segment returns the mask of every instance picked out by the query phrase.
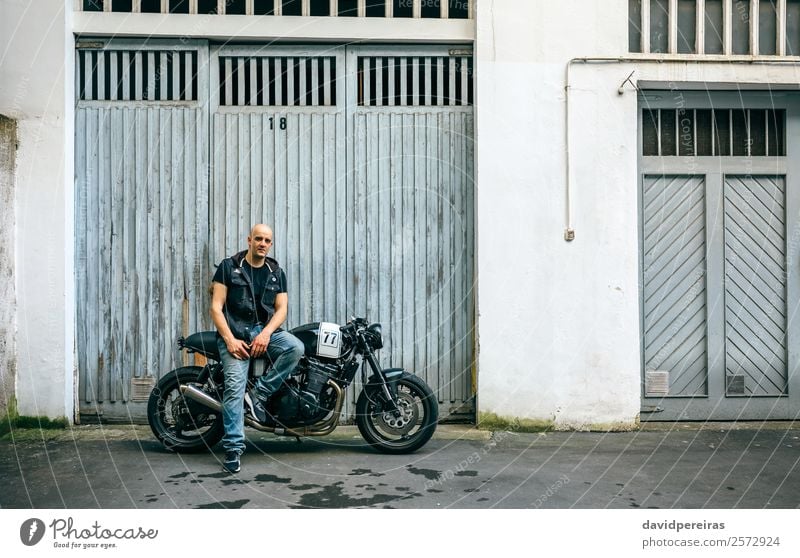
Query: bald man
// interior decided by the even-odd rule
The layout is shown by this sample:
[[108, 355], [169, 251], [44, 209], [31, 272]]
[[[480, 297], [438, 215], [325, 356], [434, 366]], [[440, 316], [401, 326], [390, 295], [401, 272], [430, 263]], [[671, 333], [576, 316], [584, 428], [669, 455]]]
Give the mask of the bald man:
[[305, 351], [302, 342], [290, 333], [281, 329], [287, 315], [288, 303], [286, 276], [276, 260], [267, 256], [273, 244], [273, 232], [266, 224], [253, 225], [247, 240], [248, 248], [222, 261], [213, 277], [211, 315], [218, 332], [217, 340], [225, 377], [222, 418], [225, 431], [222, 441], [225, 452], [224, 470], [234, 474], [240, 470], [240, 456], [245, 449], [243, 400], [247, 385], [247, 378], [250, 359], [266, 356], [273, 367], [256, 381], [254, 392], [254, 411], [257, 419], [263, 421], [266, 416], [265, 407], [268, 400], [298, 363]]

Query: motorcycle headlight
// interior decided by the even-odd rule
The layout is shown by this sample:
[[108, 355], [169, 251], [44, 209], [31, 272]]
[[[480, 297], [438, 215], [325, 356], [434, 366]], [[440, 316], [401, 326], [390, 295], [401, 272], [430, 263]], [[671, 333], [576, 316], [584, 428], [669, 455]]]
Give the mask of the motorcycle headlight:
[[379, 349], [383, 347], [382, 332], [381, 325], [378, 323], [374, 323], [369, 325], [367, 329], [370, 335], [370, 340], [371, 344], [374, 349]]

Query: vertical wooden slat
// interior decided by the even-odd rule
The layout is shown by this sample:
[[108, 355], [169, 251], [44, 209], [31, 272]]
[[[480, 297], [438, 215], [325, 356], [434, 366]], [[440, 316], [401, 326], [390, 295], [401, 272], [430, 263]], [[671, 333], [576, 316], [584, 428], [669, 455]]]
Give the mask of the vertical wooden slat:
[[[305, 299], [308, 292], [308, 285], [303, 281], [305, 277], [301, 277], [304, 271], [301, 266], [301, 239], [306, 235], [308, 222], [301, 223], [299, 216], [306, 209], [301, 207], [302, 202], [301, 191], [301, 173], [306, 169], [301, 169], [300, 148], [298, 142], [302, 130], [298, 113], [287, 113], [278, 117], [286, 117], [286, 130], [281, 131], [276, 117], [276, 131], [285, 139], [284, 146], [286, 153], [287, 228], [284, 233], [286, 237], [285, 245], [290, 249], [285, 259], [288, 270], [289, 283], [294, 285], [295, 292]], [[290, 310], [292, 318], [292, 323], [299, 323], [300, 317], [305, 309], [305, 300], [303, 306], [296, 304]], [[293, 59], [289, 64], [289, 84], [293, 82], [291, 71], [294, 65]], [[289, 88], [287, 94], [289, 103], [293, 102], [293, 88]]]
[[414, 359], [414, 318], [416, 309], [414, 305], [414, 237], [415, 233], [414, 216], [415, 159], [414, 114], [403, 114], [403, 144], [402, 148], [403, 164], [403, 198], [402, 213], [404, 217], [402, 226], [403, 236], [402, 250], [403, 256], [402, 294], [403, 306], [403, 313], [401, 347], [401, 361], [405, 367], [409, 362], [413, 367]]
[[730, 55], [733, 50], [732, 35], [733, 19], [733, 0], [723, 0], [723, 51], [725, 55]]
[[696, 33], [695, 52], [698, 54], [704, 54], [705, 44], [705, 0], [696, 0], [696, 12], [695, 16], [696, 22]]
[[224, 178], [226, 201], [226, 214], [223, 218], [227, 221], [225, 250], [224, 255], [230, 255], [240, 246], [244, 232], [241, 230], [240, 213], [242, 209], [239, 205], [239, 192], [240, 186], [238, 182], [239, 156], [240, 152], [239, 145], [238, 114], [231, 113], [224, 116], [226, 124], [225, 129], [226, 156], [223, 162], [225, 169], [225, 180]]
[[413, 150], [414, 164], [413, 204], [414, 208], [414, 243], [413, 262], [414, 306], [415, 310], [413, 314], [415, 356], [414, 361], [414, 370], [423, 371], [427, 362], [427, 353], [425, 319], [426, 288], [424, 263], [426, 258], [425, 219], [427, 208], [425, 192], [427, 159], [426, 115], [419, 112], [414, 114], [413, 122], [415, 133]]
[[299, 106], [307, 106], [306, 95], [308, 90], [307, 75], [307, 57], [297, 58], [297, 63], [299, 67], [299, 91], [296, 93], [299, 97]]
[[168, 79], [168, 64], [167, 60], [171, 53], [164, 51], [158, 53], [159, 72], [158, 76], [160, 85], [160, 91], [159, 100], [169, 100]]
[[475, 329], [477, 321], [475, 309], [476, 300], [475, 277], [475, 225], [474, 168], [474, 118], [472, 113], [465, 113], [463, 117], [465, 121], [465, 133], [463, 139], [465, 146], [465, 153], [464, 168], [462, 172], [465, 186], [466, 223], [462, 230], [465, 237], [466, 252], [465, 271], [467, 286], [467, 298], [465, 321], [467, 325], [465, 347], [465, 361], [469, 374], [463, 383], [464, 390], [462, 401], [470, 401], [475, 393], [476, 380], [474, 363], [475, 355]]
[[224, 57], [224, 75], [222, 78], [225, 83], [225, 100], [224, 104], [231, 107], [234, 103], [233, 92], [233, 66], [234, 60], [230, 57]]
[[245, 60], [249, 67], [249, 74], [250, 78], [247, 86], [249, 89], [249, 94], [250, 100], [249, 105], [254, 106], [258, 105], [258, 91], [260, 87], [260, 84], [258, 80], [258, 58], [252, 57]]
[[438, 263], [438, 219], [440, 207], [439, 179], [440, 151], [439, 139], [441, 135], [440, 124], [440, 113], [427, 113], [426, 119], [427, 145], [425, 195], [426, 202], [425, 228], [426, 258], [425, 267], [426, 271], [425, 284], [425, 323], [426, 345], [428, 349], [428, 355], [425, 364], [425, 372], [424, 377], [430, 386], [438, 376], [438, 345], [439, 327], [437, 298], [440, 284], [437, 273]]
[[147, 88], [147, 100], [155, 100], [155, 91], [156, 67], [155, 63], [156, 59], [156, 53], [150, 51], [146, 53], [148, 64], [148, 75], [144, 76]]
[[174, 51], [172, 54], [172, 90], [170, 93], [170, 100], [181, 100], [181, 89], [180, 85], [181, 81], [180, 63], [184, 53], [180, 51]]
[[118, 66], [118, 57], [116, 51], [110, 51], [109, 66], [107, 69], [109, 73], [109, 87], [110, 89], [107, 93], [106, 99], [111, 100], [118, 100], [118, 84], [120, 80], [120, 70]]
[[391, 56], [388, 57], [386, 62], [388, 67], [387, 76], [388, 74], [388, 83], [386, 84], [387, 90], [387, 103], [390, 107], [395, 105], [395, 57]]
[[[154, 305], [151, 324], [154, 335], [153, 343], [154, 347], [153, 366], [158, 374], [162, 373], [160, 366], [163, 361], [163, 355], [169, 355], [172, 347], [168, 339], [170, 335], [169, 304], [169, 283], [171, 279], [170, 266], [162, 263], [168, 261], [167, 247], [169, 242], [168, 235], [167, 209], [170, 202], [170, 193], [172, 178], [172, 153], [174, 145], [172, 134], [172, 110], [161, 107], [159, 115], [160, 148], [158, 152], [160, 171], [157, 178], [157, 194], [152, 209], [152, 217], [154, 221], [154, 235], [152, 239], [155, 249], [149, 253], [152, 264], [150, 279], [152, 286], [153, 298], [151, 300]], [[157, 259], [151, 258], [154, 253], [158, 255]]]
[[123, 51], [121, 61], [122, 66], [121, 70], [122, 82], [122, 100], [127, 101], [131, 100], [130, 95], [130, 61], [131, 53], [128, 51]]
[[415, 18], [421, 18], [422, 4], [422, 0], [413, 0], [412, 11], [412, 17]]
[[[89, 303], [87, 292], [87, 247], [89, 224], [88, 226], [87, 196], [90, 158], [88, 155], [91, 149], [87, 150], [87, 145], [94, 139], [89, 133], [87, 121], [87, 108], [78, 108], [75, 112], [75, 129], [76, 133], [75, 152], [75, 169], [76, 177], [75, 200], [75, 277], [76, 299], [76, 338], [78, 347], [85, 347], [87, 336], [87, 307]], [[81, 388], [85, 388], [87, 384], [87, 363], [85, 350], [79, 350], [76, 354], [79, 374], [79, 389], [77, 397], [82, 401]], [[76, 58], [80, 59], [80, 53], [76, 53]], [[76, 97], [80, 92], [76, 87]]]
[[[467, 301], [466, 290], [466, 246], [464, 242], [464, 237], [466, 213], [465, 208], [464, 175], [463, 171], [465, 162], [464, 127], [463, 115], [455, 114], [455, 136], [463, 140], [456, 143], [454, 166], [457, 170], [453, 203], [458, 225], [453, 232], [454, 244], [453, 248], [455, 295], [455, 315], [456, 367], [455, 371], [458, 381], [451, 381], [450, 401], [457, 402], [461, 393], [460, 386], [463, 382], [466, 371], [466, 344], [465, 339], [467, 330], [464, 310]], [[462, 60], [461, 68], [463, 76], [466, 61]], [[461, 88], [462, 94], [466, 93], [466, 89]]]
[[286, 60], [286, 85], [287, 97], [284, 101], [284, 104], [288, 106], [294, 106], [296, 94], [295, 87], [295, 70], [298, 59], [294, 57], [288, 57]]
[[135, 100], [142, 100], [143, 98], [144, 89], [143, 80], [146, 76], [143, 76], [143, 65], [144, 53], [140, 51], [136, 51], [134, 59], [134, 70], [135, 92], [134, 90]]
[[444, 83], [444, 57], [436, 57], [436, 73], [437, 93], [437, 97], [435, 100], [435, 104], [438, 106], [442, 106], [445, 104], [444, 100], [447, 94], [443, 91]]
[[233, 101], [239, 106], [245, 106], [245, 101], [246, 93], [248, 85], [245, 81], [245, 72], [246, 58], [238, 56], [233, 59], [233, 62], [236, 66], [237, 96]]
[[[378, 210], [377, 221], [371, 225], [377, 227], [377, 284], [379, 305], [375, 313], [375, 321], [391, 324], [391, 278], [393, 226], [391, 220], [392, 181], [391, 168], [392, 155], [391, 148], [391, 116], [388, 112], [382, 111], [376, 115], [378, 128], [380, 132], [377, 149], [378, 164], [376, 205]], [[386, 353], [390, 355], [393, 348], [390, 340], [385, 346]]]
[[786, 54], [787, 21], [786, 0], [778, 0], [777, 7], [777, 43], [776, 54], [780, 56], [785, 56]]
[[320, 88], [319, 77], [319, 70], [321, 61], [318, 57], [314, 57], [307, 62], [311, 65], [311, 84], [310, 82], [311, 94], [310, 101], [312, 106], [320, 106], [319, 90]]
[[420, 97], [423, 93], [421, 90], [421, 86], [419, 76], [419, 71], [420, 57], [414, 56], [412, 59], [412, 83], [410, 84], [412, 93], [412, 106], [418, 106], [420, 103]]
[[642, 0], [641, 11], [641, 15], [642, 51], [645, 54], [650, 53], [651, 47], [650, 14], [650, 0]]
[[760, 5], [759, 7], [760, 0], [751, 0], [750, 3], [750, 49], [750, 54], [754, 56], [759, 55], [759, 23]]
[[322, 131], [321, 142], [322, 155], [324, 164], [319, 177], [320, 183], [317, 190], [320, 196], [318, 204], [319, 210], [319, 218], [323, 223], [321, 243], [321, 261], [323, 275], [320, 279], [324, 287], [324, 305], [322, 313], [327, 321], [343, 323], [347, 318], [338, 311], [338, 280], [337, 276], [338, 260], [336, 256], [338, 247], [341, 243], [337, 229], [337, 221], [345, 217], [338, 212], [336, 207], [337, 191], [340, 185], [337, 179], [336, 158], [336, 115], [324, 114], [321, 118]]
[[453, 309], [452, 288], [453, 282], [451, 248], [454, 225], [452, 206], [450, 198], [453, 185], [453, 178], [456, 174], [453, 167], [452, 161], [454, 145], [457, 140], [453, 133], [453, 119], [457, 116], [450, 112], [446, 112], [441, 115], [444, 122], [445, 132], [444, 137], [447, 141], [443, 142], [441, 151], [442, 181], [441, 192], [439, 197], [441, 201], [441, 232], [438, 249], [441, 268], [440, 275], [440, 292], [439, 296], [440, 316], [439, 352], [440, 364], [436, 391], [439, 402], [444, 402], [449, 391], [448, 384], [450, 380], [452, 365], [453, 337], [452, 316]]
[[448, 103], [451, 107], [457, 104], [456, 93], [456, 81], [457, 77], [456, 70], [456, 62], [458, 59], [454, 57], [450, 57], [448, 60], [448, 64], [449, 78], [448, 82], [449, 86], [448, 88], [449, 90], [447, 94], [449, 100]]
[[111, 228], [106, 249], [109, 254], [115, 254], [116, 258], [109, 257], [110, 298], [109, 303], [109, 321], [105, 324], [110, 334], [109, 343], [109, 376], [108, 401], [113, 402], [117, 401], [123, 366], [122, 346], [118, 342], [123, 336], [122, 315], [124, 311], [124, 294], [122, 269], [120, 255], [124, 254], [124, 217], [123, 213], [125, 161], [124, 139], [127, 132], [125, 113], [130, 109], [124, 108], [112, 109], [110, 153], [110, 194], [107, 198]]
[[285, 59], [281, 57], [276, 57], [274, 60], [274, 74], [273, 78], [275, 82], [275, 100], [274, 104], [277, 106], [288, 105], [288, 102], [283, 97], [282, 91], [283, 73], [283, 66]]
[[409, 62], [409, 57], [400, 57], [400, 106], [406, 106], [407, 104], [408, 87], [410, 86], [407, 79], [407, 69]]
[[668, 9], [668, 52], [673, 54], [678, 52], [678, 0], [669, 0]]
[[461, 91], [460, 105], [465, 106], [469, 105], [469, 98], [468, 94], [469, 86], [469, 80], [470, 80], [468, 60], [465, 56], [460, 59], [460, 69]]
[[237, 212], [231, 216], [239, 232], [237, 238], [240, 246], [253, 224], [250, 220], [250, 183], [248, 179], [249, 159], [251, 151], [249, 117], [249, 113], [239, 113], [231, 116], [236, 120], [236, 131], [238, 138], [235, 154], [235, 178], [237, 202]]
[[336, 77], [332, 70], [331, 57], [325, 57], [323, 61], [323, 103], [326, 107], [335, 104], [335, 99], [332, 98], [332, 89], [331, 85], [334, 81]]
[[403, 116], [393, 111], [390, 115], [390, 140], [389, 149], [393, 155], [390, 160], [390, 186], [389, 199], [391, 230], [391, 239], [390, 252], [391, 256], [389, 285], [390, 289], [390, 300], [389, 327], [391, 331], [389, 353], [392, 363], [402, 363], [402, 351], [403, 315], [402, 300], [403, 272], [403, 244], [404, 240], [402, 223], [403, 207], [403, 165], [404, 161], [403, 152]]
[[110, 318], [111, 272], [110, 264], [111, 212], [111, 200], [104, 190], [112, 184], [112, 163], [111, 158], [112, 138], [112, 110], [103, 108], [101, 112], [101, 126], [99, 162], [98, 190], [96, 194], [98, 198], [98, 211], [97, 215], [98, 227], [98, 257], [96, 262], [97, 266], [99, 303], [97, 325], [98, 347], [98, 389], [97, 394], [99, 402], [107, 402], [109, 397], [109, 376], [111, 365], [109, 328]]
[[371, 66], [373, 59], [372, 57], [363, 57], [362, 60], [363, 68], [362, 72], [363, 78], [363, 97], [362, 102], [364, 106], [369, 106], [374, 102], [371, 98]]
[[432, 73], [432, 66], [431, 57], [425, 57], [421, 58], [424, 68], [425, 85], [424, 92], [424, 104], [429, 107], [432, 103], [432, 85], [431, 81]]

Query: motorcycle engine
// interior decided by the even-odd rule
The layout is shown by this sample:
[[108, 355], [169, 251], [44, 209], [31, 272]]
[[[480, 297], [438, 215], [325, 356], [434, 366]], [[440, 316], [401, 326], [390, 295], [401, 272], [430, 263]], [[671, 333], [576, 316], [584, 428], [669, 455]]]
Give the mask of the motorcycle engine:
[[310, 423], [320, 419], [330, 411], [321, 401], [324, 389], [330, 376], [337, 371], [335, 366], [325, 364], [314, 359], [310, 359], [309, 363], [302, 376], [302, 381], [298, 383], [294, 381], [287, 382], [288, 389], [282, 391], [278, 412], [279, 419], [286, 424], [299, 422], [304, 423]]

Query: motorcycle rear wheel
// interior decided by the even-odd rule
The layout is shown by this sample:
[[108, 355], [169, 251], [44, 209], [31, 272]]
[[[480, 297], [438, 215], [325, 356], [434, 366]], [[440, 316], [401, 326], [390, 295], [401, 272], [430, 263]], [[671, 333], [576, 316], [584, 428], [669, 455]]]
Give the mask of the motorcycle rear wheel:
[[356, 422], [361, 434], [370, 445], [381, 452], [391, 454], [404, 454], [414, 452], [427, 443], [435, 431], [438, 418], [438, 404], [432, 391], [426, 383], [415, 375], [406, 373], [397, 382], [398, 402], [401, 412], [399, 417], [394, 412], [380, 409], [380, 403], [368, 396], [366, 390], [361, 393], [356, 404]]
[[194, 383], [199, 387], [198, 379], [203, 369], [197, 365], [174, 369], [161, 378], [151, 393], [148, 403], [148, 421], [155, 436], [168, 450], [187, 453], [198, 452], [211, 449], [225, 435], [221, 414], [206, 408], [195, 402], [187, 401], [179, 390], [179, 385]]

